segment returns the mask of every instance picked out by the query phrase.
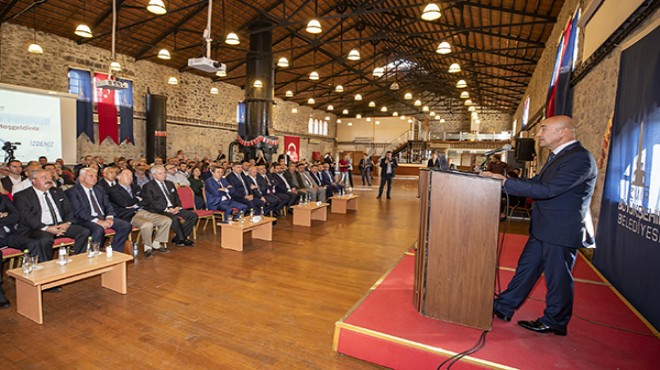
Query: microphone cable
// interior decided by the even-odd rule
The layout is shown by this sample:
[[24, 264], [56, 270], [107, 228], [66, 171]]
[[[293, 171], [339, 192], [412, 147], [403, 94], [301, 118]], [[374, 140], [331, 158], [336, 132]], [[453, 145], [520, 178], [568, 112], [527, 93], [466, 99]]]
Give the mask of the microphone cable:
[[446, 370], [451, 369], [452, 366], [464, 357], [470, 355], [479, 351], [485, 346], [486, 342], [486, 336], [488, 333], [488, 331], [483, 331], [480, 336], [477, 342], [470, 348], [462, 352], [456, 354], [450, 357], [438, 365], [436, 370], [440, 370], [443, 365], [447, 364]]

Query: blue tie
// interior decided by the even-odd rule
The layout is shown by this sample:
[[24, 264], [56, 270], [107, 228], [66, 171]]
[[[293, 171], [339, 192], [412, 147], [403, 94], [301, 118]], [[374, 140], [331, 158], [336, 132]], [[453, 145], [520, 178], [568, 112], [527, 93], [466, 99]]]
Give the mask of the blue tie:
[[545, 170], [549, 165], [552, 161], [556, 155], [554, 152], [551, 152], [548, 157], [546, 162], [542, 168], [540, 172], [541, 173], [545, 171]]

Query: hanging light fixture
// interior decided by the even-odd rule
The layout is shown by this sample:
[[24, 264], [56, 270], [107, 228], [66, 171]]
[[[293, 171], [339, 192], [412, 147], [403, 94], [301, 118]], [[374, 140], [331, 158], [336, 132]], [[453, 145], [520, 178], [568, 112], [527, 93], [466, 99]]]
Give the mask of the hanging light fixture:
[[263, 84], [261, 80], [258, 79], [253, 82], [253, 87], [256, 88], [262, 88], [263, 86]]
[[92, 32], [89, 26], [83, 23], [80, 23], [76, 28], [74, 32], [77, 35], [81, 37], [88, 38], [92, 38], [93, 36]]
[[401, 119], [403, 120], [407, 117], [405, 115], [401, 115], [400, 118]]
[[342, 121], [339, 117], [336, 121], [336, 123], [342, 123]]
[[165, 60], [170, 60], [171, 58], [171, 56], [168, 50], [164, 48], [158, 52], [157, 58]]
[[163, 1], [161, 0], [150, 0], [147, 6], [146, 7], [147, 10], [152, 13], [158, 15], [163, 15], [167, 13], [167, 10]]
[[390, 86], [390, 90], [394, 90], [395, 91], [400, 89], [400, 87], [398, 83], [398, 82], [394, 81], [396, 82], [393, 82]]
[[470, 106], [468, 109], [469, 112], [475, 112], [476, 110], [477, 109], [473, 106]]
[[394, 111], [396, 112], [393, 112], [392, 116], [396, 117], [399, 116], [398, 112]]
[[277, 63], [277, 66], [281, 68], [288, 68], [289, 66], [289, 62], [287, 58], [283, 56], [284, 57], [280, 57]]
[[334, 106], [331, 104], [330, 103], [327, 107], [328, 112], [329, 111], [333, 111], [334, 110]]
[[440, 121], [440, 123], [445, 123], [446, 122], [444, 118], [441, 118]]
[[448, 70], [449, 73], [456, 73], [461, 72], [461, 68], [459, 64], [458, 63], [454, 63], [452, 64], [451, 64]]
[[438, 19], [441, 18], [441, 14], [439, 6], [432, 2], [430, 2], [423, 10], [422, 14], [421, 16], [422, 20], [429, 21], [433, 21]]
[[315, 81], [320, 79], [318, 72], [314, 71], [312, 71], [309, 75], [309, 79]]
[[344, 87], [340, 84], [338, 84], [335, 88], [335, 90], [334, 91], [338, 93], [343, 93], [344, 91]]
[[233, 32], [229, 32], [231, 33], [227, 34], [225, 41], [226, 44], [231, 45], [238, 45], [240, 44], [240, 40], [237, 34]]
[[352, 126], [353, 125], [352, 122], [348, 122], [347, 126]]
[[[313, 34], [318, 34], [322, 32], [322, 30], [320, 22], [315, 18], [312, 18], [308, 23], [306, 27], [306, 32]], [[318, 0], [316, 0], [315, 5], [315, 15], [318, 16]]]
[[414, 102], [414, 106], [421, 106], [422, 104], [421, 100], [417, 100]]
[[178, 85], [178, 81], [176, 77], [172, 76], [171, 78], [170, 76], [167, 83], [170, 85]]
[[427, 112], [429, 111], [429, 107], [427, 106], [423, 106], [422, 110], [423, 112]]
[[464, 104], [465, 106], [469, 106], [473, 104], [472, 100], [470, 99], [466, 99], [468, 100], [465, 100]]
[[403, 115], [399, 117], [401, 120], [405, 120], [405, 115]]
[[349, 53], [347, 59], [351, 61], [359, 61], [361, 58], [360, 53], [358, 49], [352, 49]]
[[457, 88], [466, 88], [467, 86], [467, 84], [465, 80], [459, 80], [456, 85]]
[[373, 70], [372, 75], [375, 77], [379, 78], [383, 76], [384, 74], [384, 68], [382, 67], [377, 67]]
[[210, 93], [214, 95], [216, 95], [220, 92], [219, 91], [216, 87], [212, 87], [210, 90]]
[[307, 102], [307, 104], [313, 105], [314, 103], [315, 105], [315, 99], [312, 97], [310, 97]]
[[470, 97], [468, 92], [467, 91], [463, 91], [462, 93], [461, 91], [460, 98], [467, 99]]
[[367, 122], [371, 122], [372, 121], [371, 117], [367, 117], [366, 120]]
[[358, 113], [356, 116], [356, 119], [361, 119], [362, 117], [362, 115]]
[[349, 110], [347, 109], [343, 109], [342, 114], [347, 115], [349, 114]]
[[357, 101], [361, 101], [362, 99], [362, 95], [358, 93], [358, 94], [355, 95], [354, 100]]
[[298, 111], [297, 107], [293, 107], [291, 110], [291, 113], [296, 114], [298, 113]]
[[376, 125], [380, 125], [380, 121], [378, 120], [376, 120], [375, 123]]
[[432, 111], [428, 114], [432, 117], [436, 115], [437, 114], [433, 111]]
[[451, 47], [451, 46], [448, 42], [444, 41], [442, 42], [441, 42], [436, 50], [436, 53], [441, 54], [448, 54], [452, 52]]
[[221, 77], [226, 77], [227, 75], [226, 70], [222, 69], [224, 70], [220, 70], [216, 72], [216, 76]]
[[35, 54], [43, 54], [43, 48], [37, 43], [36, 38], [36, 6], [33, 10], [33, 43], [29, 45], [28, 50], [28, 52]]
[[388, 110], [386, 106], [382, 106], [384, 107], [381, 107], [380, 111], [383, 112], [387, 112], [387, 110]]
[[368, 105], [368, 106], [374, 108], [372, 107], [376, 107], [376, 103], [374, 101], [370, 101]]
[[110, 70], [113, 71], [118, 72], [122, 70], [121, 64], [118, 62], [116, 61], [114, 61], [110, 63]]
[[407, 100], [412, 100], [413, 96], [412, 93], [408, 92], [406, 94], [405, 92], [404, 99]]
[[291, 90], [287, 90], [285, 93], [285, 97], [293, 97], [294, 95], [292, 91]]
[[330, 116], [325, 116], [324, 120], [327, 121], [331, 120], [330, 119]]

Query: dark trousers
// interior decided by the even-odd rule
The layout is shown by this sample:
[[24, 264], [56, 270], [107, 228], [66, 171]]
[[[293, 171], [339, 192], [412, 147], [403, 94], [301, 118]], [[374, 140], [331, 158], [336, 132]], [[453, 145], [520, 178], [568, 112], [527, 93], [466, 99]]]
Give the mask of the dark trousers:
[[[123, 252], [125, 244], [132, 229], [132, 225], [126, 221], [115, 217], [113, 220], [113, 226], [110, 228], [115, 231], [111, 246], [114, 251]], [[79, 224], [89, 230], [93, 241], [102, 244], [105, 237], [105, 229], [101, 226], [94, 222], [85, 222]]]
[[231, 199], [227, 199], [220, 202], [213, 210], [219, 210], [225, 212], [225, 220], [227, 220], [232, 214], [233, 209], [236, 208], [239, 212], [241, 211], [246, 212], [247, 206], [241, 203], [235, 201]]
[[362, 185], [366, 185], [371, 186], [371, 169], [363, 169], [361, 179], [362, 177]]
[[256, 197], [253, 197], [251, 201], [243, 197], [235, 197], [234, 200], [241, 203], [245, 204], [247, 206], [248, 210], [253, 209], [255, 213], [255, 214], [259, 214], [261, 207], [264, 207], [264, 202], [260, 199]]
[[576, 259], [577, 249], [565, 247], [551, 243], [538, 240], [531, 235], [519, 259], [515, 274], [505, 291], [501, 293], [499, 297], [495, 302], [495, 309], [505, 315], [512, 316], [515, 310], [520, 307], [530, 293], [541, 274], [545, 274], [547, 291], [546, 298], [546, 307], [543, 315], [540, 319], [544, 324], [559, 330], [565, 330], [572, 314], [573, 298], [573, 283], [572, 270]]
[[387, 184], [387, 198], [390, 198], [392, 184], [393, 176], [385, 174], [382, 174], [381, 177], [378, 195], [378, 197], [381, 197], [382, 195], [385, 184]]
[[[182, 209], [177, 214], [173, 214], [168, 212], [163, 212], [159, 213], [172, 218], [171, 230], [175, 233], [175, 241], [182, 241], [186, 240], [193, 230], [198, 220], [197, 214], [193, 212], [188, 210]], [[182, 222], [180, 218], [183, 218], [183, 224]]]
[[[65, 234], [61, 236], [73, 239], [75, 240], [73, 248], [75, 254], [86, 252], [86, 244], [90, 233], [87, 228], [77, 225], [71, 224]], [[38, 240], [42, 243], [45, 243], [49, 245], [50, 251], [46, 251], [47, 256], [46, 260], [51, 260], [53, 253], [52, 248], [54, 239], [58, 237], [43, 230], [33, 230], [28, 235], [30, 238]], [[39, 261], [41, 262], [41, 257], [39, 257]]]
[[[53, 244], [52, 240], [48, 241], [49, 240], [35, 239], [15, 233], [11, 233], [13, 234], [7, 235], [5, 239], [0, 240], [0, 246], [6, 246], [20, 250], [28, 249], [30, 256], [38, 256], [38, 262], [44, 262], [50, 260], [53, 254], [52, 246]], [[1, 279], [1, 270], [0, 273], [0, 283]]]

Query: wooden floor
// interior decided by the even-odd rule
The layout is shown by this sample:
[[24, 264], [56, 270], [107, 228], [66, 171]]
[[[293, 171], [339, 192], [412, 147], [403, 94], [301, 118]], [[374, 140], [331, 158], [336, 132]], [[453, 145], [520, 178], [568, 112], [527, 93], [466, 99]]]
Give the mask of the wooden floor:
[[[172, 248], [173, 252], [150, 259], [140, 258], [128, 266], [128, 294], [123, 296], [102, 288], [98, 277], [64, 286], [62, 293], [44, 293], [44, 325], [39, 325], [17, 314], [14, 307], [0, 312], [0, 368], [5, 369], [115, 368], [284, 369], [373, 369], [378, 367], [331, 351], [334, 323], [393, 265], [416, 239], [418, 215], [415, 181], [395, 180], [392, 200], [375, 200], [376, 188], [356, 188], [355, 193], [361, 196], [358, 212], [345, 215], [329, 214], [327, 223], [315, 222], [311, 228], [292, 226], [291, 217], [279, 220], [273, 231], [274, 241], [248, 240], [243, 253], [219, 249], [220, 235], [214, 236], [210, 228], [200, 234], [195, 248]], [[15, 303], [14, 279], [6, 278], [4, 286], [8, 297]], [[511, 226], [510, 231], [525, 230], [525, 226]]]

